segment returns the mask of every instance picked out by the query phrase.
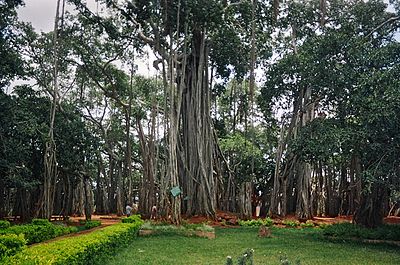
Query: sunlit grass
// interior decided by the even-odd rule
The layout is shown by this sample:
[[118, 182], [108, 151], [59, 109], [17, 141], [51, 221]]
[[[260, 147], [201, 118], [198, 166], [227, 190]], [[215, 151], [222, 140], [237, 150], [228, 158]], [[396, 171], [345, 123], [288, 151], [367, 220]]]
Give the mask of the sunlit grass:
[[132, 244], [108, 261], [108, 264], [218, 264], [224, 265], [228, 255], [236, 258], [248, 248], [254, 249], [254, 264], [280, 264], [279, 258], [285, 256], [292, 262], [299, 260], [303, 264], [400, 264], [400, 248], [382, 245], [373, 245], [342, 242], [332, 242], [325, 240], [318, 229], [283, 229], [273, 228], [272, 232], [273, 238], [258, 238], [257, 233], [257, 228], [218, 228], [216, 232], [216, 239], [210, 239], [172, 235], [157, 235], [137, 238]]

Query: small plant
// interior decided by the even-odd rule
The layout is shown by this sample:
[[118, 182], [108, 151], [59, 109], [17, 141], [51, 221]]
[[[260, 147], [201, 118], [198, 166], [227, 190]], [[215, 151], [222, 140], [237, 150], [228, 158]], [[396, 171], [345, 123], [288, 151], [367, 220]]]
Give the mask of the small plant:
[[300, 225], [299, 221], [295, 220], [285, 220], [281, 223], [287, 226], [288, 227], [294, 228]]
[[233, 260], [231, 256], [227, 256], [226, 265], [234, 265]]
[[[243, 254], [238, 257], [237, 262], [238, 265], [253, 265], [253, 256], [254, 250], [252, 249], [247, 249]], [[234, 265], [233, 260], [231, 256], [227, 256], [226, 265]]]
[[41, 226], [48, 226], [53, 224], [48, 220], [46, 219], [32, 219], [31, 224]]
[[87, 220], [85, 223], [85, 229], [91, 229], [95, 227], [97, 227], [101, 225], [101, 221], [95, 220]]
[[242, 220], [238, 220], [238, 222], [240, 226], [253, 227], [257, 227], [263, 225], [268, 227], [272, 226], [274, 222], [273, 221], [271, 218], [268, 217], [264, 219], [260, 219]]
[[310, 220], [308, 220], [304, 223], [302, 223], [299, 225], [303, 228], [311, 228], [315, 227], [314, 223]]

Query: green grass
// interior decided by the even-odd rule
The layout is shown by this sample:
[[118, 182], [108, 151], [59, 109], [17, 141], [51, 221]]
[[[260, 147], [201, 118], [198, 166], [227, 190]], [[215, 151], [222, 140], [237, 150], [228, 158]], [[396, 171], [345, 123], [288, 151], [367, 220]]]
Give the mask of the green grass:
[[211, 240], [203, 238], [187, 237], [176, 235], [156, 235], [136, 238], [128, 247], [109, 260], [107, 264], [119, 265], [124, 264], [161, 264], [165, 265], [172, 264], [214, 264], [225, 265], [227, 255], [235, 259], [247, 249], [254, 249], [254, 264], [280, 264], [279, 258], [285, 256], [292, 262], [299, 259], [303, 265], [308, 264], [380, 264], [400, 264], [400, 248], [384, 245], [376, 245], [347, 242], [332, 242], [323, 238], [320, 229], [286, 229], [272, 228], [272, 238], [257, 238], [258, 228], [218, 228], [216, 232], [216, 239]]

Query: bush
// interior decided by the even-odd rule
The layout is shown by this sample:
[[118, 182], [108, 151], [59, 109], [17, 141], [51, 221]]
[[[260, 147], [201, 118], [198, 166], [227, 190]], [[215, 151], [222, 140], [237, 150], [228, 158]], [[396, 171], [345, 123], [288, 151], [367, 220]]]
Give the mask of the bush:
[[49, 243], [36, 245], [26, 249], [14, 256], [7, 259], [7, 264], [91, 264], [98, 263], [108, 256], [113, 254], [118, 247], [125, 246], [133, 240], [143, 222], [142, 219], [134, 223], [122, 223], [110, 226], [94, 231], [94, 232], [77, 237], [60, 239]]
[[49, 226], [53, 224], [48, 220], [46, 219], [32, 219], [31, 224], [41, 226]]
[[4, 259], [5, 257], [14, 255], [18, 252], [22, 250], [26, 244], [26, 240], [25, 240], [23, 235], [17, 235], [11, 234], [9, 235], [0, 235], [0, 261]]
[[0, 220], [0, 229], [6, 229], [10, 227], [10, 222], [6, 220]]
[[313, 228], [315, 226], [313, 222], [311, 220], [307, 220], [305, 223], [301, 223], [300, 226], [303, 228]]
[[400, 241], [400, 225], [383, 225], [379, 227], [372, 229], [363, 227], [355, 224], [347, 223], [339, 223], [328, 226], [323, 230], [323, 234], [327, 236], [336, 237], [346, 239], [353, 238], [368, 239], [389, 240]]
[[95, 227], [97, 227], [101, 225], [101, 221], [95, 220], [91, 220], [89, 221], [90, 220], [86, 221], [84, 227], [85, 225], [85, 229], [91, 229]]
[[281, 223], [289, 227], [294, 228], [300, 225], [300, 223], [298, 221], [294, 220], [295, 221], [291, 220], [285, 220]]
[[268, 217], [264, 219], [253, 219], [245, 221], [246, 220], [238, 220], [238, 222], [240, 226], [255, 227], [263, 225], [266, 226], [270, 227], [271, 226], [274, 224], [273, 220], [270, 218]]
[[45, 224], [45, 222], [38, 221], [38, 223], [42, 223], [42, 225], [30, 224], [24, 225], [20, 225], [12, 226], [0, 232], [2, 234], [14, 234], [16, 235], [23, 234], [28, 244], [38, 243], [41, 242], [76, 231], [76, 228], [71, 228], [58, 225], [50, 224], [52, 223]]
[[[245, 265], [247, 264], [252, 265], [254, 261], [253, 260], [253, 256], [254, 250], [252, 249], [247, 249], [243, 254], [238, 257], [237, 262], [238, 265]], [[226, 265], [234, 265], [234, 264], [233, 260], [231, 256], [228, 256], [226, 261]]]
[[137, 215], [132, 215], [128, 217], [122, 219], [122, 223], [135, 223], [143, 220], [141, 220], [141, 215], [139, 214], [135, 214]]

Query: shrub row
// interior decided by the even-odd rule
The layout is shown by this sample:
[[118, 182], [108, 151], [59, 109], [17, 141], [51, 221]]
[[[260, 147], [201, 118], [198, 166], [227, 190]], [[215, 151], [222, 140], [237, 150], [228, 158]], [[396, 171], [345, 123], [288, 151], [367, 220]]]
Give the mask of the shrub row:
[[122, 219], [122, 223], [135, 223], [143, 221], [141, 219], [141, 215], [139, 214], [135, 214], [137, 215], [132, 215], [128, 217]]
[[6, 220], [0, 220], [0, 229], [6, 229], [10, 227], [10, 222]]
[[106, 257], [113, 254], [117, 248], [124, 246], [132, 241], [143, 222], [142, 220], [138, 220], [133, 223], [121, 223], [103, 228], [95, 231], [91, 233], [75, 237], [64, 238], [59, 240], [44, 244], [35, 245], [20, 252], [7, 260], [7, 264], [37, 264], [41, 265], [48, 264], [97, 264], [103, 260]]
[[263, 219], [259, 219], [243, 220], [238, 220], [239, 225], [241, 226], [254, 227], [263, 225], [266, 226], [271, 226], [275, 223], [274, 222], [271, 218], [266, 217], [268, 218]]
[[400, 225], [383, 225], [379, 227], [372, 229], [367, 228], [357, 225], [349, 223], [339, 223], [328, 226], [323, 230], [323, 234], [327, 236], [336, 237], [345, 239], [352, 238], [368, 239], [387, 240], [400, 241]]
[[0, 235], [5, 235], [12, 234], [16, 235], [23, 234], [28, 244], [38, 243], [47, 240], [63, 235], [68, 234], [72, 232], [76, 232], [78, 228], [74, 227], [68, 227], [60, 225], [55, 225], [45, 219], [33, 219], [30, 224], [22, 225], [8, 226], [10, 227], [4, 229], [0, 229]]
[[2, 263], [2, 260], [6, 258], [5, 257], [14, 255], [18, 252], [22, 250], [25, 246], [27, 242], [22, 234], [20, 235], [10, 234], [8, 235], [0, 235], [0, 263]]

